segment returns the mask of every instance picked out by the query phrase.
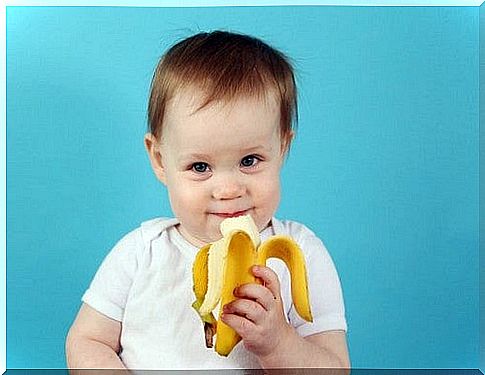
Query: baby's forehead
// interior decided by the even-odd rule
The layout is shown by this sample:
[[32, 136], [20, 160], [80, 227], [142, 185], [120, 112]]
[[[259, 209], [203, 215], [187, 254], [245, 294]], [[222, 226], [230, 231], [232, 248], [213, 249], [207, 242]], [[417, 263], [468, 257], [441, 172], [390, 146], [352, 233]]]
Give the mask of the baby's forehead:
[[174, 142], [180, 146], [196, 144], [201, 148], [222, 141], [228, 145], [234, 143], [233, 147], [243, 144], [252, 145], [257, 142], [270, 139], [281, 132], [280, 110], [275, 100], [271, 98], [247, 97], [240, 97], [229, 100], [215, 100], [204, 105], [207, 98], [199, 92], [187, 90], [178, 94], [172, 101], [166, 111], [162, 138], [167, 142]]
[[209, 91], [192, 86], [188, 86], [177, 89], [168, 102], [168, 109], [179, 109], [183, 108], [189, 110], [194, 114], [210, 106], [215, 110], [227, 110], [228, 107], [239, 106], [244, 106], [249, 108], [254, 107], [266, 106], [269, 108], [279, 107], [280, 101], [274, 89], [268, 88], [266, 92], [249, 94], [247, 93], [230, 96], [222, 95], [215, 90]]

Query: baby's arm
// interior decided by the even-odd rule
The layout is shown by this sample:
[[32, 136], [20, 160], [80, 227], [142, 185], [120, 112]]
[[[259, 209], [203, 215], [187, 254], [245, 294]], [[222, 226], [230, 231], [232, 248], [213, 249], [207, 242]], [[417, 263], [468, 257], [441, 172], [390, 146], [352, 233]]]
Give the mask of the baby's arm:
[[121, 323], [115, 320], [113, 320], [98, 312], [87, 304], [83, 304], [67, 336], [66, 343], [66, 355], [68, 368], [73, 369], [85, 368], [96, 369], [102, 368], [107, 369], [126, 369], [118, 355], [120, 351], [120, 345]]
[[303, 367], [310, 368], [314, 367], [333, 368], [335, 371], [326, 370], [325, 374], [332, 375], [348, 375], [350, 372], [350, 363], [346, 340], [346, 335], [344, 331], [333, 331], [323, 332], [304, 337], [299, 336], [295, 330], [288, 338], [286, 343], [287, 347], [275, 352], [268, 356], [260, 359], [262, 367], [267, 368], [288, 368]]
[[325, 373], [342, 375], [350, 373], [350, 365], [346, 340], [346, 335], [344, 331], [323, 332], [305, 337], [301, 337], [293, 327], [286, 322], [281, 298], [279, 278], [274, 271], [267, 267], [252, 267], [253, 274], [263, 281], [263, 285], [253, 284], [245, 284], [237, 288], [234, 292], [236, 300], [224, 306], [222, 320], [238, 332], [242, 338], [245, 347], [258, 356], [261, 366], [266, 369], [279, 368], [295, 368], [308, 367], [331, 368], [336, 370]]

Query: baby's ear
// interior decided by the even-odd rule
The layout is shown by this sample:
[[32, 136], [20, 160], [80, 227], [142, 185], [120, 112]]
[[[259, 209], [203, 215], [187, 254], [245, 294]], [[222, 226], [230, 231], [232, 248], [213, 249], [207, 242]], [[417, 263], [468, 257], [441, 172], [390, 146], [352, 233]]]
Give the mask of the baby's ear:
[[158, 141], [154, 135], [150, 133], [146, 133], [144, 138], [144, 142], [150, 161], [153, 170], [157, 178], [164, 184], [166, 184], [166, 179], [165, 172], [161, 155], [160, 150], [160, 145]]

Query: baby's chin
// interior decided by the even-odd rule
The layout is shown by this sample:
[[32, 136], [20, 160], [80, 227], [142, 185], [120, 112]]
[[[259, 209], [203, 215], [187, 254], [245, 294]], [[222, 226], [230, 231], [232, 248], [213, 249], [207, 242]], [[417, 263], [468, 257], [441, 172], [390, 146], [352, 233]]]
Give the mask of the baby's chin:
[[222, 234], [220, 232], [219, 228], [217, 228], [217, 231], [213, 230], [207, 231], [203, 233], [195, 233], [190, 237], [194, 240], [193, 241], [189, 241], [196, 246], [201, 247], [202, 247], [210, 243], [214, 243], [222, 238]]

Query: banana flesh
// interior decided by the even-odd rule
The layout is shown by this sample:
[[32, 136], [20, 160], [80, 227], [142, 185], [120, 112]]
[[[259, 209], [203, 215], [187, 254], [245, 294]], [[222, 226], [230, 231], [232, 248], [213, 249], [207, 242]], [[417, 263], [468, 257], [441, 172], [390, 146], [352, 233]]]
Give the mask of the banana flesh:
[[207, 290], [203, 297], [203, 301], [199, 309], [200, 315], [204, 316], [210, 313], [215, 308], [219, 301], [221, 296], [224, 280], [222, 277], [213, 277], [216, 275], [222, 275], [224, 272], [224, 266], [226, 261], [228, 249], [226, 242], [227, 242], [229, 238], [223, 238], [215, 242], [210, 247], [207, 260], [207, 267], [212, 276], [207, 278]]
[[220, 225], [220, 229], [222, 234], [224, 238], [230, 237], [231, 233], [235, 231], [243, 231], [249, 236], [253, 243], [256, 249], [260, 245], [261, 241], [258, 229], [255, 223], [249, 214], [240, 216], [225, 219]]
[[293, 303], [298, 314], [304, 319], [311, 322], [312, 318], [309, 297], [305, 261], [303, 254], [298, 246], [289, 236], [273, 236], [261, 244], [259, 233], [255, 224], [250, 215], [225, 219], [221, 224], [221, 232], [223, 236], [220, 240], [201, 248], [197, 254], [193, 266], [193, 289], [197, 300], [191, 305], [199, 314], [204, 325], [207, 347], [212, 347], [212, 336], [216, 334], [215, 350], [219, 355], [227, 356], [242, 338], [230, 327], [220, 320], [216, 321], [212, 313], [217, 304], [221, 301], [219, 316], [221, 315], [223, 306], [229, 303], [235, 299], [233, 292], [234, 288], [247, 283], [262, 283], [251, 273], [251, 267], [256, 264], [265, 265], [267, 259], [274, 257], [284, 261], [291, 274], [291, 290]]

